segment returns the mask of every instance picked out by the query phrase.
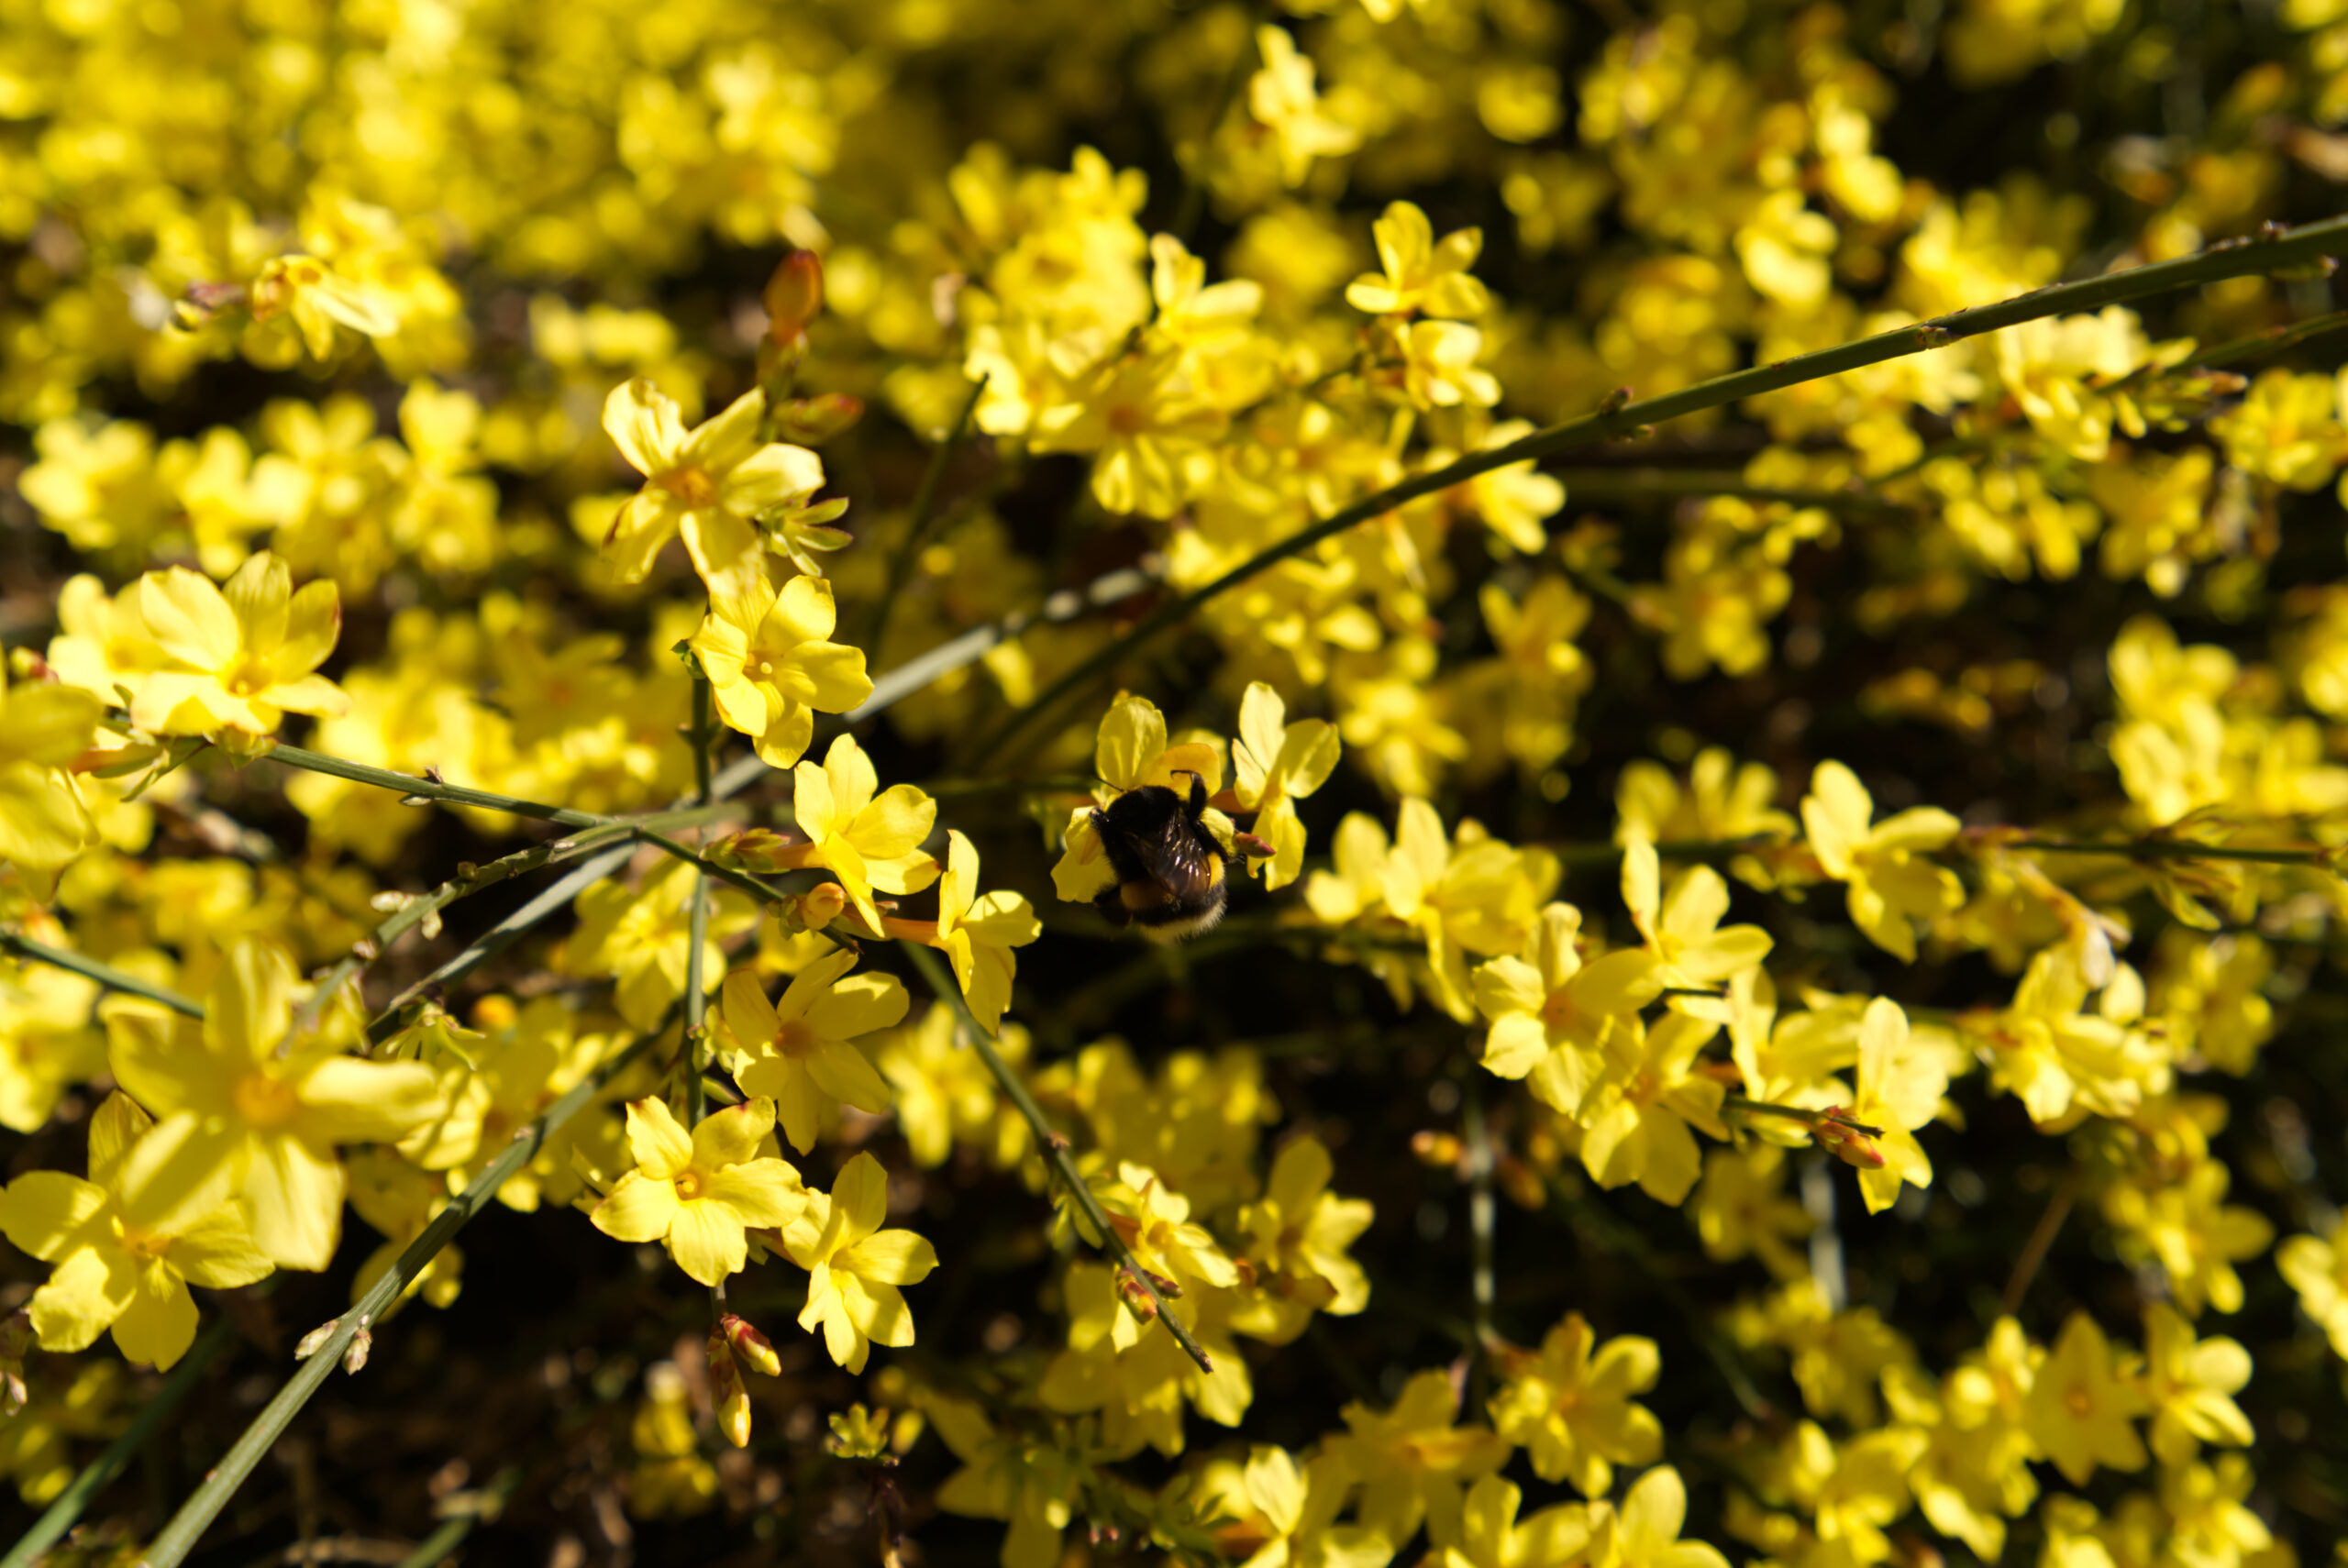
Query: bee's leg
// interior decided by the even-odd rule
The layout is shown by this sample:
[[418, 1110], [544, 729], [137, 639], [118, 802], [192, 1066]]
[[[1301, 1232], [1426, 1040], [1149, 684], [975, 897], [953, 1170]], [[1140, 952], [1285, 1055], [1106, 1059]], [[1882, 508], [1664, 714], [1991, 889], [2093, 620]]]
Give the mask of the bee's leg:
[[1202, 779], [1197, 772], [1190, 772], [1191, 782], [1187, 805], [1188, 814], [1194, 823], [1207, 808], [1210, 797]]

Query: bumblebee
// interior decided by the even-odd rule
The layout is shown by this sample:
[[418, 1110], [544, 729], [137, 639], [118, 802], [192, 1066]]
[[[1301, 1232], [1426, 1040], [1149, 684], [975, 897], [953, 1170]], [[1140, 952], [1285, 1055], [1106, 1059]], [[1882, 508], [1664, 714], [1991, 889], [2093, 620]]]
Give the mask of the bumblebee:
[[1209, 792], [1198, 774], [1190, 772], [1188, 795], [1164, 785], [1144, 785], [1128, 790], [1090, 816], [1118, 881], [1095, 898], [1096, 906], [1113, 927], [1136, 926], [1151, 940], [1170, 943], [1203, 933], [1221, 921], [1228, 903], [1230, 873], [1260, 841], [1235, 832], [1228, 846], [1207, 823]]

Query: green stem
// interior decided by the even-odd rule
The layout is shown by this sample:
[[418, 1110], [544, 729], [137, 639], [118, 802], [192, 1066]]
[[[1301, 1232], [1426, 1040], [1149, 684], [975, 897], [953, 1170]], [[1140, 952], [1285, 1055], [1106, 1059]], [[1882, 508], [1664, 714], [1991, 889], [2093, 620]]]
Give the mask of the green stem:
[[1163, 579], [1164, 560], [1152, 555], [1137, 565], [1113, 570], [1079, 588], [1056, 591], [1033, 609], [1015, 613], [999, 622], [971, 629], [889, 671], [875, 681], [873, 693], [858, 708], [840, 716], [840, 723], [851, 725], [872, 717], [945, 676], [977, 661], [993, 647], [1018, 636], [1032, 624], [1064, 623], [1152, 589]]
[[1843, 1131], [1875, 1137], [1882, 1136], [1883, 1129], [1837, 1117], [1832, 1110], [1816, 1110], [1753, 1099], [1738, 1094], [1729, 1094], [1723, 1099], [1722, 1110], [1751, 1115], [1765, 1115], [1796, 1121], [1814, 1130], [1823, 1124], [1830, 1124]]
[[1125, 1275], [1138, 1283], [1156, 1308], [1156, 1318], [1202, 1372], [1213, 1373], [1212, 1358], [1174, 1314], [1148, 1273], [1141, 1268], [1094, 1194], [1076, 1168], [1069, 1140], [1053, 1129], [1036, 1100], [996, 1051], [992, 1035], [977, 1022], [956, 984], [934, 953], [917, 943], [904, 942], [899, 945], [941, 1002], [957, 1010], [984, 1066], [1030, 1128], [1039, 1153], [1057, 1175], [1082, 1218], [1080, 1233], [1089, 1226], [1100, 1245], [1112, 1253]]
[[1745, 484], [1734, 469], [1708, 473], [1701, 469], [1566, 469], [1547, 470], [1565, 484], [1568, 495], [1578, 501], [1634, 501], [1651, 498], [1692, 498], [1723, 496], [1765, 502], [1785, 502], [1801, 507], [1887, 516], [1911, 516], [1917, 508], [1855, 490], [1783, 489]]
[[[556, 840], [530, 846], [480, 867], [463, 867], [457, 877], [393, 910], [365, 940], [336, 963], [294, 1011], [280, 1053], [311, 1030], [335, 994], [409, 931], [458, 900], [516, 876], [583, 854], [627, 830], [616, 826], [596, 830], [577, 839]], [[390, 1018], [407, 999], [404, 995], [382, 1015]]]
[[404, 793], [415, 799], [488, 809], [573, 827], [606, 826], [621, 819], [460, 786], [340, 759], [296, 746], [279, 745], [266, 754], [268, 758], [294, 767]]
[[[707, 893], [709, 873], [705, 869], [696, 873], [691, 897], [689, 941], [680, 1062], [686, 1083], [687, 1127], [698, 1126], [705, 1111], [706, 1100], [702, 1083], [703, 1031], [706, 1007], [704, 957], [710, 901]], [[696, 665], [693, 679], [693, 712], [691, 739], [694, 756], [698, 802], [707, 804], [713, 789], [711, 750], [712, 695], [709, 681]]]
[[1607, 440], [1643, 435], [1655, 424], [1927, 350], [2036, 319], [2075, 313], [2232, 277], [2274, 271], [2322, 258], [2348, 254], [2348, 214], [2253, 240], [2224, 243], [2201, 254], [2039, 290], [1999, 304], [1959, 311], [1843, 345], [1710, 379], [1674, 392], [1600, 410], [1404, 480], [1290, 536], [1189, 592], [1163, 602], [1125, 634], [1081, 660], [985, 740], [975, 759], [982, 767], [1018, 736], [1114, 668], [1140, 646], [1180, 624], [1202, 605], [1263, 570], [1415, 499], [1445, 491], [1484, 473]]
[[863, 645], [875, 657], [880, 650], [892, 609], [936, 518], [936, 508], [945, 474], [967, 436], [990, 378], [982, 374], [970, 389], [968, 397], [946, 438], [934, 450], [913, 498], [906, 533], [888, 559], [883, 591], [874, 603]]
[[2319, 846], [2304, 849], [2241, 847], [2198, 844], [2188, 841], [2154, 839], [2097, 844], [2026, 839], [1989, 841], [1993, 848], [2148, 860], [2216, 860], [2332, 869], [2337, 852]]
[[398, 1568], [438, 1568], [484, 1517], [493, 1517], [518, 1484], [519, 1473], [510, 1469], [501, 1472], [482, 1493], [476, 1506], [444, 1520], [398, 1564]]
[[670, 1017], [589, 1074], [493, 1160], [404, 1252], [389, 1270], [335, 1322], [326, 1341], [297, 1369], [162, 1529], [141, 1560], [141, 1568], [177, 1568], [250, 1473], [341, 1360], [357, 1333], [380, 1320], [405, 1289], [545, 1142], [589, 1103], [615, 1077], [656, 1043], [676, 1014], [672, 1007]]
[[190, 1394], [204, 1373], [233, 1336], [232, 1323], [227, 1314], [219, 1314], [172, 1369], [156, 1395], [142, 1407], [131, 1423], [50, 1506], [0, 1561], [0, 1568], [28, 1568], [72, 1529], [91, 1500], [119, 1474]]
[[108, 989], [151, 1000], [189, 1017], [203, 1018], [204, 1005], [169, 988], [151, 983], [83, 955], [51, 946], [13, 932], [0, 930], [0, 950], [28, 961], [39, 963], [85, 977]]

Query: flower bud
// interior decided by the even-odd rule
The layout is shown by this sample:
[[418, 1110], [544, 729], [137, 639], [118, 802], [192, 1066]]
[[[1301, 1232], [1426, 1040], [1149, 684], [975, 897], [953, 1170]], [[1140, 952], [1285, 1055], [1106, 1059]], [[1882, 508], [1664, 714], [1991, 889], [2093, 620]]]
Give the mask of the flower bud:
[[768, 1376], [780, 1375], [781, 1369], [780, 1360], [768, 1338], [753, 1325], [737, 1314], [727, 1313], [721, 1318], [715, 1332], [744, 1364]]
[[821, 259], [813, 251], [798, 250], [784, 259], [768, 281], [761, 298], [769, 316], [768, 341], [785, 350], [803, 344], [807, 326], [821, 310], [824, 290]]
[[1872, 1139], [1881, 1131], [1852, 1121], [1844, 1108], [1836, 1107], [1822, 1113], [1811, 1127], [1814, 1139], [1819, 1147], [1827, 1149], [1849, 1165], [1862, 1169], [1880, 1169], [1887, 1164], [1886, 1157]]
[[806, 398], [792, 398], [781, 403], [774, 409], [774, 427], [777, 439], [804, 447], [814, 447], [858, 423], [866, 408], [862, 400], [848, 393], [832, 392]]

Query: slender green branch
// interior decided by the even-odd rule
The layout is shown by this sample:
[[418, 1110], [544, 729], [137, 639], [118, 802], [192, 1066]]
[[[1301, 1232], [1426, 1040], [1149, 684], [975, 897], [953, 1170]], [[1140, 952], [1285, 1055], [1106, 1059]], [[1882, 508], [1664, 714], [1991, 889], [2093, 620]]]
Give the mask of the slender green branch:
[[1547, 471], [1565, 484], [1568, 495], [1578, 501], [1627, 501], [1726, 496], [1763, 502], [1785, 502], [1801, 507], [1890, 517], [1912, 515], [1917, 508], [1860, 491], [1772, 488], [1744, 483], [1737, 470], [1707, 471], [1656, 468], [1613, 469], [1556, 469]]
[[81, 954], [51, 946], [13, 932], [0, 929], [0, 951], [28, 961], [36, 962], [83, 976], [106, 988], [153, 1001], [190, 1017], [203, 1018], [203, 1004], [173, 989], [140, 978]]
[[659, 1042], [677, 1015], [673, 1006], [669, 1017], [590, 1073], [510, 1143], [432, 1222], [350, 1309], [332, 1323], [331, 1330], [172, 1517], [141, 1559], [141, 1568], [177, 1568], [253, 1469], [346, 1354], [353, 1340], [381, 1320], [403, 1292], [545, 1143], [599, 1094], [608, 1083]]
[[[697, 1126], [704, 1114], [706, 1101], [702, 1081], [703, 1058], [703, 1039], [706, 1004], [704, 957], [710, 901], [708, 895], [709, 871], [696, 872], [691, 896], [687, 970], [679, 1060], [686, 1081], [688, 1127]], [[712, 693], [708, 679], [696, 664], [693, 676], [693, 712], [690, 738], [693, 750], [699, 802], [708, 804], [712, 790]]]
[[1137, 1282], [1156, 1309], [1155, 1316], [1202, 1372], [1213, 1373], [1213, 1360], [1169, 1308], [1153, 1278], [1137, 1262], [1088, 1184], [1076, 1168], [1068, 1140], [1052, 1127], [1040, 1107], [997, 1052], [991, 1034], [978, 1023], [955, 983], [935, 954], [915, 942], [903, 942], [899, 945], [943, 1005], [955, 1007], [982, 1063], [1029, 1127], [1043, 1158], [1057, 1175], [1082, 1219], [1080, 1233], [1088, 1226], [1127, 1276]]
[[1855, 1133], [1868, 1137], [1880, 1137], [1884, 1132], [1882, 1128], [1851, 1121], [1840, 1114], [1840, 1108], [1811, 1109], [1754, 1099], [1736, 1094], [1729, 1094], [1723, 1099], [1722, 1111], [1750, 1115], [1764, 1115], [1799, 1121], [1814, 1131], [1825, 1127], [1846, 1133]]
[[971, 387], [967, 398], [947, 436], [934, 449], [913, 498], [906, 532], [888, 558], [883, 589], [871, 609], [863, 646], [876, 655], [880, 650], [891, 612], [937, 517], [936, 503], [947, 469], [969, 434], [978, 405], [987, 387], [989, 376], [983, 373]]
[[368, 1030], [370, 1043], [379, 1043], [397, 1032], [399, 1015], [408, 1005], [433, 989], [451, 986], [569, 903], [588, 888], [618, 873], [637, 851], [633, 838], [618, 846], [593, 856], [511, 913], [457, 955], [404, 989], [389, 1002]]
[[1309, 525], [1189, 592], [1163, 601], [1126, 633], [1079, 662], [980, 744], [974, 760], [980, 766], [1145, 645], [1184, 622], [1200, 607], [1268, 568], [1418, 498], [1443, 491], [1484, 473], [1603, 441], [1644, 435], [1656, 424], [1950, 344], [2032, 320], [2075, 313], [2232, 277], [2270, 271], [2348, 253], [2348, 214], [2251, 240], [2224, 243], [2195, 256], [2042, 289], [2005, 302], [1956, 312], [1830, 348], [1716, 377], [1665, 395], [1601, 409], [1405, 480]]
[[[371, 934], [340, 959], [319, 980], [294, 1014], [282, 1050], [311, 1030], [336, 993], [410, 930], [426, 923], [452, 903], [509, 878], [586, 853], [615, 837], [625, 835], [627, 830], [615, 826], [594, 830], [576, 839], [556, 840], [530, 846], [479, 867], [460, 863], [460, 874], [426, 893], [411, 897], [391, 911]], [[407, 998], [404, 997], [382, 1015], [389, 1018]]]
[[2283, 351], [2316, 337], [2348, 328], [2348, 311], [2328, 313], [2305, 321], [2238, 338], [2195, 354], [2180, 369], [2216, 368]]
[[1114, 569], [1077, 589], [1057, 591], [1034, 609], [1015, 613], [999, 622], [971, 629], [889, 671], [875, 681], [873, 693], [858, 708], [839, 717], [841, 724], [852, 724], [867, 720], [945, 676], [977, 661], [993, 647], [1016, 637], [1033, 624], [1067, 622], [1150, 590], [1163, 578], [1163, 558], [1152, 555], [1135, 566]]
[[266, 754], [269, 759], [297, 768], [399, 792], [416, 799], [489, 809], [573, 827], [607, 826], [617, 819], [503, 794], [446, 784], [440, 781], [340, 759], [300, 747], [278, 745]]
[[510, 1468], [499, 1472], [485, 1489], [474, 1496], [473, 1506], [449, 1517], [400, 1562], [396, 1568], [438, 1568], [482, 1518], [493, 1518], [520, 1480], [519, 1471]]
[[2336, 870], [2342, 852], [2325, 847], [2243, 847], [2202, 844], [2186, 840], [2153, 839], [2103, 843], [2080, 843], [2021, 838], [1987, 841], [1993, 848], [2144, 860], [2216, 860], [2309, 867]]
[[2081, 1177], [2076, 1165], [2063, 1179], [2017, 1258], [2000, 1298], [2000, 1316], [2016, 1315], [2035, 1276], [2066, 1221], [2080, 1192]]
[[231, 1319], [220, 1313], [177, 1364], [155, 1395], [139, 1410], [128, 1427], [66, 1487], [0, 1561], [0, 1568], [28, 1568], [72, 1529], [94, 1497], [118, 1474], [186, 1398], [207, 1368], [233, 1337]]

